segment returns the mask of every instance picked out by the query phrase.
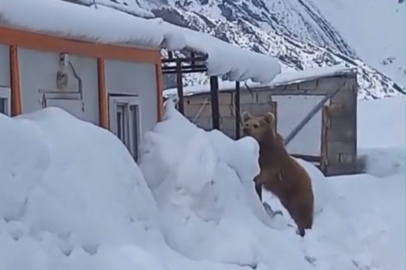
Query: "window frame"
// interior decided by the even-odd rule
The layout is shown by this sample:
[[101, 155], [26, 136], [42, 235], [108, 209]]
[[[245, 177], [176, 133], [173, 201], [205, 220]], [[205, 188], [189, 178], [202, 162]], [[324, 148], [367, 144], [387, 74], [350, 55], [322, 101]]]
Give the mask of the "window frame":
[[4, 86], [0, 86], [0, 98], [1, 100], [5, 100], [5, 110], [4, 114], [8, 116], [11, 116], [11, 88], [9, 87]]
[[[139, 149], [139, 145], [142, 132], [141, 101], [139, 96], [127, 95], [113, 95], [109, 94], [109, 127], [110, 131], [118, 137], [118, 130], [117, 113], [122, 109], [123, 131], [123, 140], [119, 138], [126, 146], [129, 151], [136, 161], [138, 160]], [[133, 106], [136, 108], [136, 115], [137, 119], [133, 120], [133, 113], [130, 108]], [[131, 128], [134, 122], [137, 125], [133, 128]], [[134, 134], [135, 131], [138, 134]]]

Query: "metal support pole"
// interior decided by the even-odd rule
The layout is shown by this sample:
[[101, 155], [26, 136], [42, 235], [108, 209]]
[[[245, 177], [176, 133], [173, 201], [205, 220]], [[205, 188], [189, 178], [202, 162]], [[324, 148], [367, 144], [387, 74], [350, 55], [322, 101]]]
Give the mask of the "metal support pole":
[[212, 120], [212, 125], [213, 129], [220, 129], [220, 120], [219, 105], [218, 92], [219, 88], [218, 81], [218, 77], [216, 76], [211, 76], [210, 79], [211, 99]]
[[177, 86], [178, 104], [178, 110], [183, 116], [184, 114], [184, 106], [183, 91], [183, 87], [182, 70], [181, 63], [178, 59], [176, 62], [176, 76]]
[[286, 138], [284, 142], [285, 146], [297, 135], [300, 131], [309, 121], [324, 105], [328, 100], [337, 94], [340, 90], [342, 86], [341, 86], [337, 88], [337, 90], [331, 92], [326, 95], [306, 116], [295, 128]]
[[236, 82], [235, 91], [234, 101], [235, 111], [235, 125], [236, 135], [236, 139], [239, 139], [241, 134], [240, 129], [241, 129], [240, 108], [240, 82], [238, 81]]

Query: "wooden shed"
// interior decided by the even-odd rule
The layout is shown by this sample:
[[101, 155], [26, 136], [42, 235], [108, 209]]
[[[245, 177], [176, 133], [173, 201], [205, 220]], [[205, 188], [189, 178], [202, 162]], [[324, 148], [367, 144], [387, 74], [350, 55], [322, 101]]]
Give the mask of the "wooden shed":
[[[355, 70], [341, 66], [281, 73], [275, 77], [271, 84], [264, 86], [249, 84], [248, 87], [243, 84], [238, 98], [234, 84], [224, 83], [220, 85], [219, 101], [220, 121], [220, 130], [232, 138], [240, 138], [239, 123], [236, 117], [240, 112], [247, 111], [254, 115], [260, 115], [272, 110], [277, 116], [277, 130], [285, 138], [290, 137], [291, 139], [287, 145], [289, 152], [295, 156], [302, 158], [315, 164], [327, 175], [348, 174], [357, 172], [357, 132], [356, 123], [357, 101], [357, 74]], [[212, 129], [212, 114], [209, 87], [201, 84], [200, 86], [184, 87], [184, 113], [186, 117], [204, 129], [208, 130]], [[176, 89], [168, 89], [163, 92], [166, 97], [176, 94]], [[298, 125], [302, 122], [303, 127], [298, 129]], [[305, 117], [309, 118], [307, 123]]]

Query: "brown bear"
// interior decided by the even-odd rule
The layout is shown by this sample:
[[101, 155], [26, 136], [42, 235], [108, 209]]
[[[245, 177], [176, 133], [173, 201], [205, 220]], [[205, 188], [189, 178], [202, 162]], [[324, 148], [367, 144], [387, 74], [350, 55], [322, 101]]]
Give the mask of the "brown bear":
[[286, 208], [290, 215], [297, 225], [298, 229], [298, 234], [303, 237], [305, 234], [305, 229], [311, 229], [313, 224], [314, 196], [310, 177], [303, 167], [293, 158], [288, 153], [284, 145], [283, 139], [275, 130], [275, 116], [270, 112], [262, 116], [252, 116], [247, 112], [242, 113], [243, 136], [251, 136], [259, 143], [259, 158], [260, 174], [256, 176], [254, 180], [257, 192], [260, 196], [261, 186], [278, 197], [282, 205]]

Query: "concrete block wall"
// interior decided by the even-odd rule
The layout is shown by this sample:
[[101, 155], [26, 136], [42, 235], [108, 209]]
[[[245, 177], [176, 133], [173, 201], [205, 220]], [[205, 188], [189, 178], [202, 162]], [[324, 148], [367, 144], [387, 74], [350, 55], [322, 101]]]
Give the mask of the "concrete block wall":
[[[322, 110], [308, 124], [294, 140], [298, 141], [297, 146], [306, 146], [301, 137], [313, 137], [314, 143], [320, 143], [315, 153], [300, 153], [300, 148], [294, 147], [294, 154], [317, 155], [322, 156], [322, 148], [324, 157], [323, 161], [327, 176], [346, 173], [352, 173], [356, 171], [356, 135], [356, 117], [357, 87], [356, 74], [351, 74], [321, 78], [287, 85], [282, 85], [269, 89], [263, 89], [242, 90], [240, 94], [240, 112], [248, 111], [253, 115], [261, 115], [272, 110], [272, 96], [278, 104], [278, 128], [283, 136], [287, 136], [284, 126], [289, 119], [296, 118], [298, 123], [307, 113], [299, 110], [302, 104], [297, 102], [291, 109], [283, 108], [288, 94], [294, 97], [301, 96], [309, 100], [311, 96], [318, 95], [321, 100], [326, 92], [341, 88], [337, 95], [330, 99], [325, 109], [326, 119], [324, 119], [325, 130], [323, 135], [327, 141], [321, 143], [322, 131]], [[184, 97], [185, 116], [200, 127], [206, 130], [212, 130], [212, 122], [210, 98], [210, 93], [203, 93]], [[232, 138], [236, 138], [236, 125], [234, 99], [234, 89], [219, 92], [220, 130]], [[288, 118], [284, 117], [284, 113], [289, 116]], [[308, 103], [307, 107], [314, 105]]]
[[[206, 130], [210, 130], [212, 126], [210, 95], [209, 93], [205, 94], [190, 96], [184, 98], [185, 104], [185, 116], [190, 120], [200, 127]], [[220, 130], [231, 137], [236, 139], [236, 129], [235, 108], [234, 101], [235, 95], [233, 91], [223, 91], [219, 93], [220, 129]], [[270, 111], [271, 109], [269, 95], [269, 91], [258, 91], [251, 93], [248, 91], [241, 91], [240, 98], [240, 112], [248, 111], [253, 115], [260, 115]], [[268, 100], [264, 99], [266, 96]]]

